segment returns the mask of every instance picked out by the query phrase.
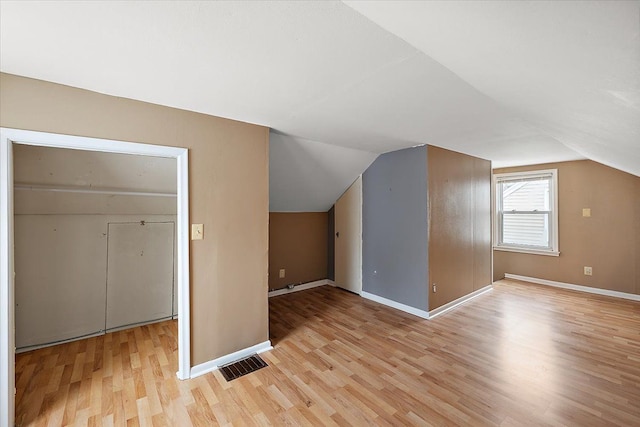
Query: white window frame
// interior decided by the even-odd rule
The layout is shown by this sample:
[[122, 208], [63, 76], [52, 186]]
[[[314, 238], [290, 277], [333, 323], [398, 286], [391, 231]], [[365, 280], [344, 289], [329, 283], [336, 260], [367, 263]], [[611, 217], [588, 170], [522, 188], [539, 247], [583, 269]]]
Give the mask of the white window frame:
[[[557, 169], [547, 169], [545, 170], [537, 170], [518, 172], [493, 174], [493, 205], [494, 209], [493, 220], [494, 221], [493, 246], [494, 250], [553, 256], [559, 256], [558, 233], [558, 176]], [[530, 246], [501, 243], [502, 229], [501, 196], [498, 190], [498, 184], [502, 182], [514, 180], [542, 178], [551, 177], [549, 201], [549, 220], [550, 234], [549, 236], [550, 248], [541, 248]]]

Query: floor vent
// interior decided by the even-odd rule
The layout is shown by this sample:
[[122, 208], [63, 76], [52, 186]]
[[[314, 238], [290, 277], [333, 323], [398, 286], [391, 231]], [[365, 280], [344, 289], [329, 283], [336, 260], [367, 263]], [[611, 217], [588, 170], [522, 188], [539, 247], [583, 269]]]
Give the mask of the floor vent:
[[240, 377], [268, 366], [257, 354], [255, 354], [248, 357], [220, 367], [220, 370], [222, 374], [227, 381], [231, 381]]

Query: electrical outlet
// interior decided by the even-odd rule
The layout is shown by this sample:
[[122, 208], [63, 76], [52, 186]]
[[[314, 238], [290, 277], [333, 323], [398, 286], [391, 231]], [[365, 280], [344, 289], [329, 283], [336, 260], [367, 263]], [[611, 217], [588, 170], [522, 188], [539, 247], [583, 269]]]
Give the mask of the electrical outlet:
[[436, 293], [437, 291], [437, 285], [434, 283], [432, 287], [433, 293]]
[[285, 269], [280, 269], [279, 272], [279, 278], [285, 278]]
[[588, 266], [585, 266], [584, 269], [584, 275], [591, 276], [592, 276], [592, 267]]
[[585, 217], [591, 217], [591, 209], [589, 208], [583, 208], [582, 211], [582, 216]]

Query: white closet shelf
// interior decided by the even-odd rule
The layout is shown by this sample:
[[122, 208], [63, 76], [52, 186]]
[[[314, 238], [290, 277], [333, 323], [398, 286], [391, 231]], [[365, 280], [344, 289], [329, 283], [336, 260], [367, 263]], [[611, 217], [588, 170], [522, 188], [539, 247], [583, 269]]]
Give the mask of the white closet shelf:
[[14, 190], [24, 190], [48, 192], [80, 193], [89, 194], [102, 194], [111, 195], [134, 196], [168, 197], [177, 197], [177, 193], [155, 192], [131, 190], [127, 190], [108, 188], [93, 187], [71, 186], [36, 185], [17, 183], [14, 186]]

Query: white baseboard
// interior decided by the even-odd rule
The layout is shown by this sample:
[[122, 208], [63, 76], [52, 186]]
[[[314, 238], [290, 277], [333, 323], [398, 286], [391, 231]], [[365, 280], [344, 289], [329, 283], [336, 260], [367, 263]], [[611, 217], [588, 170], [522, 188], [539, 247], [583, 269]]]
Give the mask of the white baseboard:
[[29, 346], [19, 347], [15, 349], [15, 353], [17, 354], [49, 347], [69, 343], [75, 341], [87, 339], [104, 335], [107, 333], [104, 331], [100, 331], [76, 337], [61, 340], [47, 343], [43, 344], [38, 344]]
[[156, 323], [162, 322], [168, 320], [177, 319], [177, 314], [175, 317], [171, 316], [161, 318], [147, 321], [140, 322], [98, 331], [96, 332], [51, 342], [21, 347], [16, 348], [16, 354], [27, 352], [48, 347], [69, 343], [74, 341], [83, 340], [125, 330]]
[[386, 298], [363, 291], [360, 295], [365, 298], [379, 303], [414, 315], [426, 319], [431, 319], [467, 302], [472, 299], [493, 289], [492, 285], [488, 285], [471, 293], [430, 311], [421, 310]]
[[464, 296], [459, 298], [444, 305], [433, 310], [429, 311], [429, 318], [433, 318], [444, 313], [449, 311], [469, 301], [474, 298], [492, 290], [493, 289], [492, 285], [488, 285], [484, 287]]
[[640, 295], [622, 292], [572, 284], [537, 278], [506, 273], [504, 278], [524, 281], [542, 285], [545, 285], [560, 288], [578, 291], [595, 294], [620, 298], [637, 301], [640, 301]]
[[326, 285], [335, 286], [335, 284], [332, 280], [326, 279], [323, 279], [315, 281], [297, 285], [292, 289], [285, 288], [271, 291], [269, 291], [268, 296], [272, 297], [292, 293], [317, 287]]
[[368, 299], [373, 301], [405, 312], [420, 317], [424, 319], [429, 319], [429, 312], [394, 301], [377, 295], [362, 291], [360, 294], [363, 298]]
[[256, 353], [260, 353], [273, 349], [270, 340], [268, 340], [255, 345], [215, 359], [192, 367], [190, 371], [190, 378], [194, 378], [216, 370], [221, 366], [249, 356]]

